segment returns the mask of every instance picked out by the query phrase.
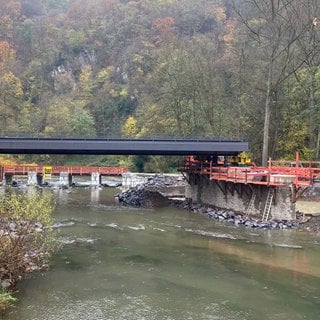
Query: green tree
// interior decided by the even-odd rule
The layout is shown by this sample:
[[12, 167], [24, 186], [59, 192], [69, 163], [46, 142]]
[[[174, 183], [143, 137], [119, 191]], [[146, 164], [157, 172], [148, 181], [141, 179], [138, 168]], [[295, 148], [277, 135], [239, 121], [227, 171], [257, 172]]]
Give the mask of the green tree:
[[46, 117], [46, 123], [45, 134], [52, 136], [78, 136], [76, 137], [83, 136], [95, 136], [95, 130], [94, 119], [88, 110], [85, 109], [84, 104], [81, 105], [80, 101], [68, 98], [64, 96], [53, 100], [49, 107], [47, 116]]
[[80, 107], [76, 107], [70, 116], [70, 126], [71, 132], [73, 136], [86, 137], [94, 137], [96, 134], [94, 119], [92, 115], [86, 110]]
[[0, 4], [0, 40], [8, 41], [9, 42], [13, 40], [14, 38], [15, 30], [17, 25], [18, 25], [21, 15], [21, 2], [16, 0], [10, 0], [6, 1], [1, 1]]
[[125, 137], [133, 138], [136, 137], [136, 136], [138, 132], [137, 124], [137, 120], [132, 116], [128, 117], [122, 129], [122, 132]]
[[33, 20], [31, 19], [25, 19], [19, 26], [17, 34], [17, 38], [18, 40], [19, 46], [23, 52], [22, 51], [24, 61], [28, 61], [28, 62], [32, 61], [33, 57], [33, 55], [35, 52], [34, 48], [35, 44], [34, 42], [35, 40], [35, 34], [34, 30], [35, 28], [35, 24]]
[[242, 23], [248, 29], [248, 35], [252, 41], [253, 47], [260, 52], [262, 60], [260, 62], [264, 79], [264, 119], [263, 132], [262, 155], [262, 164], [266, 166], [270, 150], [269, 146], [271, 119], [272, 114], [279, 106], [278, 99], [283, 83], [299, 66], [299, 64], [295, 65], [291, 62], [293, 57], [295, 45], [304, 30], [297, 28], [295, 23], [299, 18], [295, 13], [296, 1], [274, 0], [251, 0], [243, 4], [235, 7]]
[[0, 76], [0, 115], [2, 119], [1, 133], [4, 134], [8, 131], [15, 131], [17, 121], [22, 102], [23, 95], [23, 91], [21, 82], [19, 78], [14, 75], [10, 70], [1, 75]]
[[[314, 72], [314, 76], [312, 80], [312, 86], [315, 88], [314, 93], [314, 103], [312, 107], [310, 105], [310, 70], [306, 67], [297, 73], [298, 82], [293, 79], [289, 82], [288, 87], [287, 100], [286, 105], [281, 112], [279, 116], [281, 117], [281, 127], [279, 131], [280, 137], [278, 147], [279, 156], [288, 156], [293, 154], [297, 151], [299, 151], [301, 155], [307, 154], [307, 160], [314, 160], [315, 152], [315, 145], [310, 143], [310, 126], [314, 123], [320, 123], [320, 106], [319, 102], [320, 96], [320, 68], [315, 68], [319, 71]], [[310, 124], [310, 117], [314, 118]], [[315, 142], [317, 136], [312, 139]]]
[[297, 83], [301, 86], [301, 95], [308, 97], [305, 112], [308, 116], [307, 121], [309, 129], [309, 138], [308, 147], [315, 150], [315, 159], [319, 159], [320, 153], [320, 138], [319, 115], [319, 74], [319, 70], [318, 66], [320, 62], [319, 56], [320, 48], [320, 31], [318, 22], [318, 18], [320, 13], [320, 6], [318, 1], [314, 0], [309, 0], [306, 2], [299, 2], [296, 10], [300, 17], [299, 24], [304, 31], [303, 35], [298, 39], [297, 46], [299, 52], [298, 57], [302, 64], [303, 70], [295, 73]]

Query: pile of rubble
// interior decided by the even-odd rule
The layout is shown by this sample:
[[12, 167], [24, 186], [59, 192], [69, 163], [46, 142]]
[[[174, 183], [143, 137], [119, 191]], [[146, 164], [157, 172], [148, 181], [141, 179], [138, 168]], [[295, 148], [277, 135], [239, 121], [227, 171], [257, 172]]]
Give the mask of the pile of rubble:
[[140, 184], [121, 193], [116, 195], [115, 199], [120, 202], [136, 207], [150, 208], [168, 206], [170, 203], [168, 196], [172, 195], [170, 190], [179, 188], [184, 190], [186, 183], [184, 179], [178, 178], [175, 176], [169, 176], [161, 174], [156, 174], [148, 179], [147, 183]]

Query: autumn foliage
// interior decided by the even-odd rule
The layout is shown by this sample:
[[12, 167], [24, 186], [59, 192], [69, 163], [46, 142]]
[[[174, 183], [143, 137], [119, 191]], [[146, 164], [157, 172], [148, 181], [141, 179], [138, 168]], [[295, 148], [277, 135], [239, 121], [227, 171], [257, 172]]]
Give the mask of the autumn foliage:
[[[255, 162], [260, 162], [262, 150], [273, 158], [290, 157], [298, 150], [303, 156], [318, 159], [320, 154], [319, 123], [320, 76], [319, 65], [320, 34], [317, 19], [320, 14], [320, 6], [317, 0], [304, 1], [240, 0], [150, 0], [128, 1], [112, 0], [76, 1], [60, 0], [9, 0], [0, 2], [0, 132], [1, 136], [17, 134], [43, 136], [119, 137], [123, 135], [138, 137], [198, 137], [248, 140]], [[286, 144], [288, 136], [296, 136], [295, 141], [290, 146]], [[127, 128], [132, 118], [136, 121], [134, 130]]]

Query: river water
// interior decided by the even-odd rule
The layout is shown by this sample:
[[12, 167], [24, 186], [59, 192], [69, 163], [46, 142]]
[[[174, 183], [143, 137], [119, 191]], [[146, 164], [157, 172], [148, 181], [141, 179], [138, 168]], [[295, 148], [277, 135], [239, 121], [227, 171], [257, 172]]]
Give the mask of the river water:
[[320, 320], [320, 238], [305, 231], [291, 230], [275, 230], [271, 231], [240, 228], [211, 220], [198, 214], [174, 208], [165, 208], [154, 210], [137, 209], [118, 205], [114, 200], [115, 189], [108, 188], [100, 190], [79, 188], [53, 191], [57, 202], [54, 215], [56, 233], [61, 249], [53, 256], [50, 271], [35, 274], [18, 285], [18, 295], [19, 301], [16, 307], [4, 320], [59, 320], [146, 319], [169, 320], [173, 319], [240, 320], [253, 319], [292, 320], [303, 319]]

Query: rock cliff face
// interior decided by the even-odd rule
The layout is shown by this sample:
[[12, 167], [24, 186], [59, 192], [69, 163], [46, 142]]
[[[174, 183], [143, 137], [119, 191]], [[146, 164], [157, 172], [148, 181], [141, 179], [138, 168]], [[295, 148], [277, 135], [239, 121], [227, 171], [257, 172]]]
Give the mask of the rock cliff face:
[[166, 206], [170, 203], [168, 197], [177, 195], [178, 192], [180, 195], [184, 195], [185, 184], [186, 184], [185, 180], [180, 178], [162, 175], [155, 175], [150, 177], [146, 183], [140, 184], [128, 190], [116, 195], [116, 199], [120, 202], [136, 207], [140, 207], [149, 208]]

